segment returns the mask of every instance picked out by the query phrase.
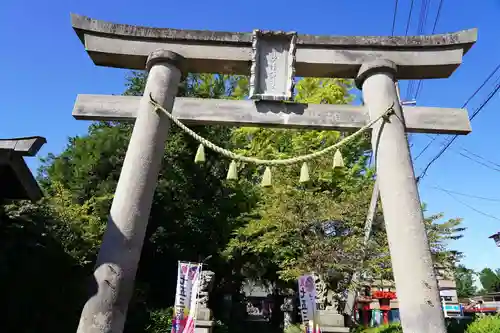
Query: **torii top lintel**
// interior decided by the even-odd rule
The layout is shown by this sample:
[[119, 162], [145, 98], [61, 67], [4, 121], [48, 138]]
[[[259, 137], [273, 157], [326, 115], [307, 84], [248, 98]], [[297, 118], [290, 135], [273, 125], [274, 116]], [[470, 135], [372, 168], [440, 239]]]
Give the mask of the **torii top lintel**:
[[[453, 33], [421, 36], [395, 36], [389, 37], [367, 36], [330, 36], [296, 35], [295, 75], [306, 77], [324, 77], [355, 78], [362, 63], [372, 60], [382, 58], [393, 61], [398, 67], [397, 79], [448, 78], [460, 64], [463, 56], [477, 40], [477, 28]], [[252, 45], [254, 34], [211, 31], [181, 30], [162, 28], [153, 28], [105, 22], [78, 15], [72, 14], [72, 25], [93, 61], [96, 65], [132, 69], [144, 69], [147, 57], [152, 51], [163, 48], [180, 54], [188, 60], [184, 71], [196, 73], [220, 73], [249, 75], [252, 58]]]

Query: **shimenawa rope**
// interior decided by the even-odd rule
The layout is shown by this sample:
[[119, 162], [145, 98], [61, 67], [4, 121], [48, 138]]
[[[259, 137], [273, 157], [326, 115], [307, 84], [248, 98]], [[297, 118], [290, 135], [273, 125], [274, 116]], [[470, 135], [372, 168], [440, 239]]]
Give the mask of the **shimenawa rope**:
[[221, 147], [202, 137], [190, 129], [158, 103], [153, 98], [150, 93], [150, 103], [155, 107], [155, 111], [160, 110], [172, 121], [186, 133], [192, 137], [202, 145], [230, 159], [237, 161], [269, 166], [282, 165], [289, 165], [309, 161], [329, 153], [354, 139], [372, 126], [381, 119], [386, 117], [394, 111], [392, 105], [382, 114], [352, 134], [344, 138], [331, 146], [325, 148], [316, 152], [304, 155], [286, 159], [278, 159], [268, 160], [255, 158], [237, 154]]

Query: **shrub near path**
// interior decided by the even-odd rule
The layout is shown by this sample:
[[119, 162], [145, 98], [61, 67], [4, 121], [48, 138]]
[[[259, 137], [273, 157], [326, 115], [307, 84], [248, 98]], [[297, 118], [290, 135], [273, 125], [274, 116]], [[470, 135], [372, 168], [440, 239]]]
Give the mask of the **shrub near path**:
[[500, 315], [493, 316], [487, 316], [481, 317], [477, 319], [468, 326], [466, 333], [500, 333]]

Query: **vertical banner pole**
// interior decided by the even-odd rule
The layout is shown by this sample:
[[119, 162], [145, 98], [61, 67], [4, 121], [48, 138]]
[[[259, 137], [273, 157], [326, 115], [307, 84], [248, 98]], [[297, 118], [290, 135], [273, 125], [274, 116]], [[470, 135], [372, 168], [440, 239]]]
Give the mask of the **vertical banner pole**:
[[188, 262], [179, 262], [177, 285], [176, 292], [173, 323], [172, 324], [172, 333], [194, 333], [196, 317], [198, 292], [200, 284], [201, 264]]

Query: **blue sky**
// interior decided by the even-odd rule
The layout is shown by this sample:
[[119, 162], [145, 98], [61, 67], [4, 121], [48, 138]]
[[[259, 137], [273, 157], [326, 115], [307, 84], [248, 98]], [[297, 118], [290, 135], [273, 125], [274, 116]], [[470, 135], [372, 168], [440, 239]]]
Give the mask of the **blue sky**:
[[[125, 70], [97, 67], [90, 60], [70, 25], [70, 12], [113, 22], [161, 27], [237, 31], [248, 32], [255, 28], [281, 30], [294, 30], [300, 33], [339, 35], [387, 35], [391, 33], [394, 0], [322, 1], [224, 1], [220, 0], [204, 1], [122, 1], [3, 0], [0, 12], [0, 39], [2, 46], [0, 60], [3, 65], [0, 132], [1, 137], [38, 135], [47, 137], [48, 143], [40, 152], [41, 157], [50, 152], [57, 153], [64, 149], [68, 137], [85, 134], [88, 122], [74, 120], [70, 114], [78, 93], [119, 94], [124, 88]], [[500, 250], [486, 237], [500, 230], [500, 204], [496, 202], [462, 196], [451, 197], [433, 186], [472, 195], [500, 199], [500, 173], [464, 157], [464, 148], [487, 159], [500, 164], [498, 124], [500, 120], [500, 95], [497, 94], [488, 105], [472, 122], [473, 134], [458, 139], [453, 145], [430, 169], [420, 186], [421, 197], [432, 213], [443, 212], [447, 218], [462, 217], [468, 229], [464, 238], [452, 244], [454, 248], [466, 252], [464, 263], [471, 268], [478, 270], [485, 267], [500, 268], [498, 256]], [[444, 0], [441, 16], [436, 29], [436, 33], [456, 31], [475, 27], [479, 29], [479, 41], [466, 56], [463, 65], [448, 79], [426, 81], [417, 101], [420, 106], [460, 107], [500, 61], [500, 0], [465, 1], [461, 0]], [[396, 34], [404, 34], [408, 15], [410, 0], [399, 0]], [[417, 174], [437, 152], [447, 136], [441, 136], [415, 163]], [[431, 7], [424, 33], [431, 33], [439, 1], [431, 0]], [[424, 135], [414, 135], [413, 157], [417, 155], [430, 139]], [[472, 112], [491, 91], [492, 82], [468, 106]], [[421, 1], [415, 0], [416, 5], [409, 34], [416, 34]], [[31, 158], [28, 165], [35, 170], [39, 164], [36, 158]], [[402, 81], [401, 90], [404, 98], [407, 83]], [[489, 218], [475, 210], [494, 216]]]

